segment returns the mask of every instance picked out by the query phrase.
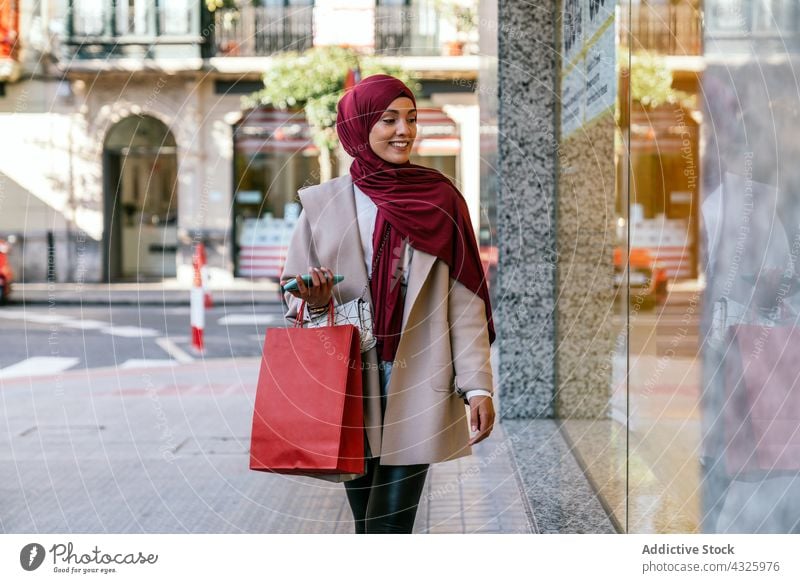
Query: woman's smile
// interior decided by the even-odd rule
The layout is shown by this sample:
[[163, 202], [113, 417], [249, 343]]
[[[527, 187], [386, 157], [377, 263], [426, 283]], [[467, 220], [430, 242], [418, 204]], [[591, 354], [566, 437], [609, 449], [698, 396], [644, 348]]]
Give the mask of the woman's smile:
[[390, 163], [401, 164], [408, 162], [413, 144], [417, 134], [417, 111], [412, 101], [407, 97], [399, 97], [392, 101], [371, 129], [369, 136], [369, 144], [374, 153], [382, 159]]

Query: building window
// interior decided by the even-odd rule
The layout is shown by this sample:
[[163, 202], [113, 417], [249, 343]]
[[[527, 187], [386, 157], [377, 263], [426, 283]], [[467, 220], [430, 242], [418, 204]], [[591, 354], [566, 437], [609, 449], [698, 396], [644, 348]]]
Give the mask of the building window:
[[97, 0], [71, 0], [68, 9], [68, 23], [72, 37], [123, 37], [127, 36], [140, 37], [147, 37], [169, 35], [186, 35], [193, 32], [198, 11], [197, 3], [192, 0]]
[[242, 120], [234, 127], [234, 193], [233, 216], [233, 253], [236, 276], [256, 278], [277, 278], [280, 274], [288, 242], [300, 212], [297, 191], [304, 186], [319, 183], [319, 151], [312, 141], [310, 129], [303, 113], [279, 111], [268, 108], [257, 108], [244, 113]]

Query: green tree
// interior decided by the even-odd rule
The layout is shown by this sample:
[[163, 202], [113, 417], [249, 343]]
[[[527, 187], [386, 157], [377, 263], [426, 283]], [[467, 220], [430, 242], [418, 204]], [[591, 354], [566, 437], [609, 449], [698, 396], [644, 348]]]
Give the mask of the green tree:
[[242, 99], [244, 107], [271, 106], [277, 109], [292, 111], [305, 110], [307, 120], [311, 128], [314, 142], [320, 150], [320, 179], [322, 183], [331, 178], [332, 170], [331, 160], [333, 151], [338, 147], [338, 139], [335, 130], [336, 106], [344, 91], [344, 86], [349, 70], [360, 68], [363, 77], [379, 73], [392, 75], [400, 79], [416, 92], [419, 88], [408, 71], [384, 65], [378, 59], [362, 58], [355, 50], [345, 47], [331, 46], [313, 48], [303, 52], [287, 52], [273, 57], [272, 67], [263, 75], [264, 89]]
[[662, 56], [649, 53], [640, 53], [634, 55], [631, 61], [630, 82], [631, 98], [645, 107], [654, 109], [664, 104], [680, 104], [691, 97], [685, 92], [676, 90], [672, 87], [673, 81], [673, 75]]

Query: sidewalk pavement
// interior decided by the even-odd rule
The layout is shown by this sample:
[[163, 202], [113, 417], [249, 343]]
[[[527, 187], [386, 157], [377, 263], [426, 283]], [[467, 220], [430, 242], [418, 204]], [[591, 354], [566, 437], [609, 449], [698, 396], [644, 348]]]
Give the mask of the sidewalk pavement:
[[[189, 305], [191, 287], [174, 279], [157, 282], [104, 283], [13, 283], [10, 301], [17, 304], [76, 305]], [[281, 302], [278, 283], [273, 281], [253, 281], [242, 279], [235, 279], [228, 282], [210, 282], [209, 289], [215, 305], [249, 305]]]
[[[248, 469], [249, 436], [259, 359], [213, 360], [167, 368], [118, 369], [112, 368], [69, 372], [48, 376], [0, 379], [0, 396], [3, 410], [0, 427], [0, 532], [83, 533], [100, 532], [123, 533], [353, 533], [353, 524], [343, 486], [309, 478], [254, 472]], [[490, 438], [474, 447], [475, 455], [431, 466], [416, 522], [415, 533], [530, 533], [532, 520], [520, 490], [503, 425], [498, 425]]]
[[[353, 524], [343, 485], [307, 478], [249, 471], [249, 441], [254, 397], [260, 358], [206, 360], [172, 367], [88, 369], [55, 374], [0, 379], [0, 524], [0, 532], [11, 533], [353, 533]], [[473, 455], [430, 467], [415, 526], [415, 533], [542, 533], [615, 532], [606, 514], [556, 421], [545, 419], [498, 420], [490, 437], [473, 447]]]

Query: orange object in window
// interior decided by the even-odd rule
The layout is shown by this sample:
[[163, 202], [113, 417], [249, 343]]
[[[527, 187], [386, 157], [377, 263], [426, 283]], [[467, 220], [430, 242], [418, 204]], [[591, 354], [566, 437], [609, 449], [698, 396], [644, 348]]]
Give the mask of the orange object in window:
[[16, 58], [18, 33], [19, 31], [19, 19], [18, 0], [5, 0], [0, 3], [0, 58]]

